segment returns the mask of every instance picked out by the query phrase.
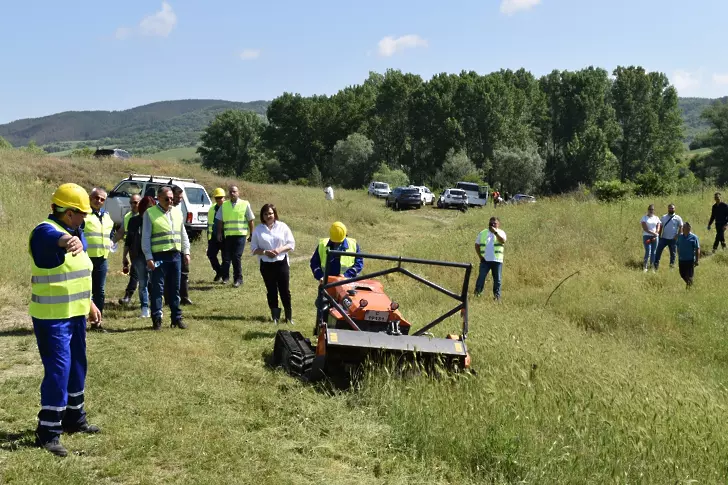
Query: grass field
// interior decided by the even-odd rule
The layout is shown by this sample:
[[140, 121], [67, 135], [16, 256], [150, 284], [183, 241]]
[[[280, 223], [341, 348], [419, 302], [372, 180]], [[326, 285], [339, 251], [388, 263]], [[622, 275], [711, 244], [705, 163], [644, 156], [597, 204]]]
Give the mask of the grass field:
[[[507, 237], [502, 304], [485, 297], [471, 300], [470, 350], [477, 375], [436, 379], [421, 377], [403, 379], [384, 372], [372, 373], [353, 391], [334, 392], [304, 384], [265, 366], [276, 330], [269, 321], [263, 282], [247, 247], [244, 261], [245, 286], [238, 290], [213, 284], [203, 239], [192, 244], [191, 297], [196, 305], [184, 308], [188, 331], [149, 332], [150, 321], [137, 318], [138, 309], [116, 306], [125, 284], [119, 253], [112, 255], [107, 289], [106, 334], [88, 334], [89, 371], [86, 390], [89, 419], [102, 427], [102, 435], [63, 437], [72, 455], [63, 460], [31, 447], [42, 371], [26, 307], [31, 289], [26, 239], [33, 226], [47, 215], [51, 192], [60, 181], [111, 187], [128, 172], [150, 170], [199, 179], [210, 189], [228, 184], [193, 165], [162, 161], [121, 161], [112, 171], [90, 161], [35, 157], [10, 151], [0, 152], [0, 348], [0, 483], [128, 484], [191, 483], [319, 484], [500, 483], [724, 483], [728, 472], [728, 344], [724, 281], [728, 258], [723, 252], [705, 259], [697, 269], [695, 287], [687, 292], [676, 271], [643, 274], [640, 221], [648, 203], [655, 203], [661, 215], [669, 202], [676, 202], [679, 215], [692, 222], [705, 248], [713, 242], [706, 230], [712, 192], [661, 199], [635, 199], [612, 205], [566, 198], [542, 199], [535, 204], [497, 208]], [[337, 190], [335, 201], [327, 203], [319, 189], [239, 183], [242, 195], [257, 208], [272, 201], [297, 237], [291, 272], [295, 321], [307, 335], [313, 326], [316, 287], [307, 260], [332, 221], [341, 219], [367, 252], [476, 263], [473, 241], [494, 211], [490, 208], [462, 212], [426, 209], [396, 213], [359, 191]], [[394, 276], [383, 280], [409, 320], [422, 323], [448, 305], [431, 291]], [[427, 268], [417, 272], [457, 289], [458, 274]], [[455, 331], [458, 321], [452, 320], [437, 332]], [[550, 296], [565, 277], [578, 271]]]
[[153, 154], [149, 156], [150, 159], [159, 160], [176, 161], [186, 159], [193, 159], [198, 156], [196, 152], [196, 147], [183, 147], [181, 148], [177, 148], [166, 150]]

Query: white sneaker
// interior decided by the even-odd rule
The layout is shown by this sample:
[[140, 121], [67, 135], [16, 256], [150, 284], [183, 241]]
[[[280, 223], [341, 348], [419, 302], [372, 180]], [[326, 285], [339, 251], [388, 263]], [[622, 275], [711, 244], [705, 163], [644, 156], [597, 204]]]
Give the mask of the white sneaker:
[[145, 307], [141, 309], [141, 313], [140, 317], [143, 318], [150, 318], [150, 309], [147, 307]]
[[643, 270], [644, 273], [647, 273], [648, 272], [648, 268], [646, 267], [644, 267]]

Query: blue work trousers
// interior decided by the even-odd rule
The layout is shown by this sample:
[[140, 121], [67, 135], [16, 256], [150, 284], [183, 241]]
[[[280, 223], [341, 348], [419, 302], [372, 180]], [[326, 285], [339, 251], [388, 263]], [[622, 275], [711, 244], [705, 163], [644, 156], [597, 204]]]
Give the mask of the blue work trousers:
[[105, 286], [108, 268], [108, 259], [101, 257], [92, 257], [91, 260], [93, 265], [92, 276], [92, 300], [100, 312], [103, 313], [105, 297]]
[[165, 285], [167, 288], [167, 293], [168, 297], [167, 302], [170, 308], [171, 314], [171, 322], [178, 322], [182, 317], [182, 313], [180, 305], [181, 253], [174, 251], [158, 253], [153, 254], [154, 261], [159, 264], [152, 273], [151, 298], [151, 313], [153, 318], [162, 318], [163, 296], [165, 293]]
[[41, 409], [38, 415], [38, 427], [36, 432], [40, 441], [44, 443], [61, 434], [63, 430], [76, 429], [87, 421], [84, 406], [84, 388], [87, 369], [86, 346], [86, 316], [77, 316], [69, 319], [57, 320], [32, 319], [38, 348], [44, 368], [44, 377], [40, 387], [41, 397]]
[[476, 283], [475, 293], [478, 294], [483, 292], [485, 284], [486, 278], [489, 272], [492, 272], [493, 282], [493, 294], [496, 299], [500, 299], [501, 293], [500, 294], [502, 279], [502, 262], [488, 261], [481, 259], [478, 276]]

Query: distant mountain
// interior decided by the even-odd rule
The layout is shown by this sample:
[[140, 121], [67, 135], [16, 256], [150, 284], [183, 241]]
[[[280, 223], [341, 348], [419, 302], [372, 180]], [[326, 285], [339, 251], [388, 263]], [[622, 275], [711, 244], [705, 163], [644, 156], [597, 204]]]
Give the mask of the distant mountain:
[[237, 102], [218, 100], [176, 100], [158, 102], [122, 111], [70, 111], [39, 118], [19, 120], [0, 126], [0, 135], [16, 146], [27, 145], [31, 140], [51, 151], [72, 148], [76, 145], [93, 145], [93, 143], [73, 144], [67, 143], [83, 141], [92, 142], [101, 145], [115, 144], [132, 151], [141, 152], [155, 151], [182, 146], [190, 146], [197, 143], [200, 133], [218, 113], [228, 109], [250, 110], [261, 115], [265, 114], [269, 101]]

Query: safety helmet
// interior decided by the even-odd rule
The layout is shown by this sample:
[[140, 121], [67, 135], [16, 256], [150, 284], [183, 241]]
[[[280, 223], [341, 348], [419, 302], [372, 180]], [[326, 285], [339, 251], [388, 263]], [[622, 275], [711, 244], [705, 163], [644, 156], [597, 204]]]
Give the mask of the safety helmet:
[[330, 240], [336, 243], [340, 243], [343, 242], [347, 235], [347, 231], [346, 227], [342, 222], [336, 221], [331, 225], [330, 230]]
[[74, 183], [66, 183], [58, 187], [53, 194], [52, 201], [57, 207], [62, 208], [76, 209], [87, 214], [92, 212], [88, 193], [80, 186]]
[[215, 189], [214, 190], [212, 194], [213, 198], [224, 197], [226, 194], [224, 189], [219, 187]]

